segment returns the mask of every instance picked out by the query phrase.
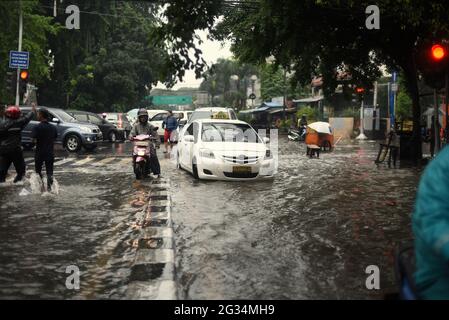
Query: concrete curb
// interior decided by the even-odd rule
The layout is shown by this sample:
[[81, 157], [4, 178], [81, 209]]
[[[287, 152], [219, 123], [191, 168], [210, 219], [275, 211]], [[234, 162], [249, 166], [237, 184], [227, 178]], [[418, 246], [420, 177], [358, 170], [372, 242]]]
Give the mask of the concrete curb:
[[141, 227], [132, 242], [137, 246], [136, 254], [131, 269], [131, 274], [126, 293], [127, 299], [162, 300], [173, 300], [177, 299], [177, 292], [175, 278], [175, 257], [174, 234], [172, 225], [171, 210], [171, 199], [169, 193], [170, 184], [168, 180], [162, 179], [151, 181], [151, 187], [148, 197], [148, 203], [141, 215], [140, 221], [138, 222]]

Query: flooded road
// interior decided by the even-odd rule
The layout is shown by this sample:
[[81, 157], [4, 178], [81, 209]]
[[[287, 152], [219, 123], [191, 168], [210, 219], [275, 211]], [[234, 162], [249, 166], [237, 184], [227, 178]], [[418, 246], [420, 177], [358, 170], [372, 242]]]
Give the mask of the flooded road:
[[[377, 144], [368, 142], [358, 145], [338, 145], [334, 153], [322, 154], [321, 159], [310, 159], [305, 156], [304, 146], [281, 139], [279, 173], [273, 181], [241, 183], [229, 182], [196, 182], [185, 172], [173, 181], [174, 220], [177, 225], [176, 231], [178, 266], [177, 275], [182, 299], [357, 299], [382, 298], [382, 294], [396, 289], [393, 274], [393, 251], [398, 242], [410, 238], [410, 218], [419, 172], [415, 169], [392, 169], [374, 166], [374, 160], [377, 154]], [[381, 276], [381, 290], [376, 292], [368, 291], [365, 286], [366, 277], [365, 270], [368, 265], [379, 265]]]
[[[173, 162], [160, 156], [163, 175], [171, 180], [172, 216], [174, 223], [176, 247], [176, 276], [179, 298], [184, 299], [375, 299], [394, 289], [392, 252], [399, 241], [410, 238], [410, 216], [420, 171], [412, 168], [390, 169], [373, 165], [378, 150], [375, 143], [339, 145], [333, 153], [322, 153], [321, 159], [307, 159], [303, 145], [281, 138], [279, 174], [273, 180], [249, 182], [194, 181], [190, 174], [176, 170]], [[93, 156], [79, 155], [77, 167], [63, 163], [55, 168], [55, 176], [60, 186], [59, 195], [45, 196], [38, 194], [19, 196], [25, 186], [0, 186], [0, 298], [21, 298], [78, 299], [107, 298], [124, 299], [135, 249], [131, 245], [136, 213], [142, 209], [141, 199], [150, 186], [135, 183], [129, 157], [129, 145], [117, 144], [112, 147], [100, 148]], [[381, 290], [373, 292], [365, 288], [365, 268], [369, 265], [378, 265], [381, 273]], [[65, 288], [66, 268], [70, 265], [79, 265], [82, 281], [79, 292]]]

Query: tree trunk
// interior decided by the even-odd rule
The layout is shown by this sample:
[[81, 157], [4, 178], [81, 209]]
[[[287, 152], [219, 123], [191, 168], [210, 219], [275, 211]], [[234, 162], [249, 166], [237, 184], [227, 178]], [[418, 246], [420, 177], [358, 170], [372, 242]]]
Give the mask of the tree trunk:
[[417, 162], [422, 159], [422, 151], [421, 124], [421, 111], [419, 93], [418, 81], [417, 70], [413, 55], [411, 56], [407, 64], [406, 68], [403, 68], [408, 92], [412, 100], [413, 126], [413, 131], [411, 144], [412, 152], [412, 160]]

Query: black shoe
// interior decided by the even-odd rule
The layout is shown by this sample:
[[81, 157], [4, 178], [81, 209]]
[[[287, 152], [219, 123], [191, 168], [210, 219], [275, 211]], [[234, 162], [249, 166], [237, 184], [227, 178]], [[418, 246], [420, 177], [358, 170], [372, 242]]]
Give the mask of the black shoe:
[[21, 181], [22, 181], [23, 177], [24, 176], [16, 176], [13, 182], [13, 183], [17, 183]]

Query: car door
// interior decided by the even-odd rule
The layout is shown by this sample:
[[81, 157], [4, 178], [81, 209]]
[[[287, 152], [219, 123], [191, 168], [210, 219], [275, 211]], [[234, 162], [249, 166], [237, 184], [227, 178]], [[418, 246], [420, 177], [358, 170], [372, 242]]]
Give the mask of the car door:
[[182, 139], [178, 144], [180, 143], [180, 161], [183, 167], [189, 170], [192, 170], [192, 152], [193, 142], [192, 142], [185, 140], [186, 136], [193, 136], [194, 132], [193, 127], [193, 123], [192, 123], [188, 125], [188, 126], [185, 130]]

